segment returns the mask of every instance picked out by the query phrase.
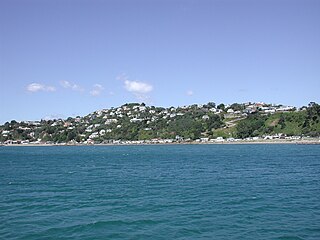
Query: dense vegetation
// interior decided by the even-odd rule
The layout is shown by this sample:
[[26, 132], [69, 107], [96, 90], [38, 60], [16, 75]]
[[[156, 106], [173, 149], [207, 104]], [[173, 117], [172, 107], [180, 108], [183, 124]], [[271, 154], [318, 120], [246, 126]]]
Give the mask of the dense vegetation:
[[237, 124], [235, 132], [236, 137], [241, 138], [270, 135], [278, 134], [282, 134], [290, 136], [304, 136], [320, 137], [320, 105], [313, 102], [308, 105], [305, 111], [283, 112], [268, 115], [262, 114], [258, 112], [254, 114], [248, 115], [247, 118], [242, 120]]
[[273, 113], [267, 113], [258, 108], [254, 112], [246, 113], [248, 106], [236, 103], [228, 106], [221, 104], [217, 106], [212, 102], [205, 105], [194, 105], [176, 108], [172, 107], [168, 108], [149, 106], [142, 104], [126, 104], [118, 108], [108, 109], [94, 112], [84, 117], [69, 118], [64, 120], [60, 119], [54, 120], [42, 120], [38, 122], [18, 122], [14, 120], [6, 123], [0, 127], [0, 142], [4, 142], [9, 140], [51, 142], [59, 143], [72, 141], [77, 142], [85, 142], [90, 139], [96, 142], [107, 142], [113, 140], [141, 140], [160, 139], [193, 140], [201, 138], [231, 137], [244, 139], [250, 137], [274, 135], [280, 134], [290, 136], [307, 136], [320, 137], [320, 105], [312, 102], [306, 107], [299, 110], [281, 111], [276, 111]]
[[[0, 143], [10, 139], [15, 140], [25, 140], [34, 141], [40, 139], [44, 142], [68, 142], [72, 140], [79, 142], [84, 141], [89, 138], [97, 142], [101, 142], [111, 140], [144, 140], [157, 138], [162, 139], [189, 139], [195, 139], [212, 134], [212, 130], [223, 127], [224, 126], [223, 115], [219, 115], [209, 112], [210, 104], [199, 107], [196, 104], [187, 109], [178, 108], [176, 109], [172, 107], [167, 109], [158, 107], [147, 107], [143, 104], [125, 104], [120, 111], [116, 109], [104, 110], [101, 112], [97, 111], [84, 117], [70, 118], [63, 120], [42, 120], [38, 123], [23, 122], [19, 123], [14, 120], [6, 123], [0, 127], [2, 133], [0, 136]], [[92, 135], [92, 133], [101, 133], [97, 135]], [[106, 122], [108, 119], [113, 121]], [[206, 115], [205, 119], [201, 118]]]

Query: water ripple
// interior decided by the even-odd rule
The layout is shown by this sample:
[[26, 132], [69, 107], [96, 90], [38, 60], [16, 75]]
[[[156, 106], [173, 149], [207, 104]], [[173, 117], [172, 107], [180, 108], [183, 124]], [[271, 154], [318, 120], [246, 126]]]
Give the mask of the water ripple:
[[46, 148], [38, 147], [0, 148], [0, 239], [234, 239], [320, 239], [320, 148], [316, 145], [218, 145], [190, 146], [136, 146], [76, 147], [72, 148], [54, 147]]

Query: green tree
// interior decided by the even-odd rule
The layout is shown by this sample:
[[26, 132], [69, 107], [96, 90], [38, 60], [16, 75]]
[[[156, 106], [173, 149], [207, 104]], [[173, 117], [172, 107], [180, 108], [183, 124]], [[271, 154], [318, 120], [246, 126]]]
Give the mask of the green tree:
[[252, 137], [260, 135], [261, 132], [259, 131], [262, 130], [264, 128], [264, 124], [266, 119], [266, 116], [262, 116], [258, 114], [252, 114], [254, 115], [250, 115], [245, 119], [240, 121], [236, 127], [236, 134], [238, 138], [242, 138], [243, 139], [248, 137]]
[[245, 106], [242, 104], [236, 103], [234, 103], [229, 107], [235, 111], [241, 111], [245, 109]]
[[286, 120], [284, 114], [280, 114], [282, 115], [280, 116], [278, 124], [280, 125], [281, 129], [284, 129], [286, 125], [285, 121], [286, 123]]
[[213, 102], [208, 102], [208, 104], [207, 105], [212, 108], [215, 108], [216, 106], [217, 105]]
[[75, 130], [71, 130], [73, 131], [68, 132], [67, 137], [67, 141], [70, 141], [75, 139], [77, 135], [76, 131]]
[[223, 110], [221, 111], [225, 111], [225, 105], [222, 103], [218, 105], [217, 108]]

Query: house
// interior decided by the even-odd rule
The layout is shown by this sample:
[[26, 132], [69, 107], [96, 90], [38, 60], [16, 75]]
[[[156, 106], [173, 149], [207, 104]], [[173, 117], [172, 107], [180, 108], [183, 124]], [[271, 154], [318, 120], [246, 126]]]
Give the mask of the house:
[[63, 126], [65, 127], [69, 127], [73, 125], [72, 124], [71, 122], [65, 122]]
[[223, 110], [221, 109], [215, 109], [215, 114], [219, 114], [223, 112]]
[[278, 108], [275, 110], [282, 112], [287, 111], [291, 111], [295, 109], [294, 107], [290, 106], [282, 106]]
[[201, 142], [209, 142], [209, 138], [205, 137], [207, 138], [200, 138]]
[[117, 123], [119, 121], [116, 119], [107, 119], [105, 122], [106, 125], [113, 123]]
[[146, 107], [144, 106], [139, 106], [139, 110], [140, 112], [144, 112], [146, 109]]
[[99, 136], [98, 132], [96, 132], [92, 133], [89, 137], [89, 139], [97, 138]]
[[144, 120], [142, 119], [137, 118], [134, 118], [130, 119], [131, 124], [133, 122], [140, 122]]
[[217, 137], [215, 140], [215, 142], [224, 142], [225, 140], [224, 141], [223, 137]]
[[178, 135], [176, 135], [175, 139], [178, 141], [183, 141], [184, 138]]
[[207, 115], [205, 115], [201, 117], [203, 118], [201, 119], [205, 120], [209, 120], [211, 118]]
[[90, 144], [94, 144], [95, 143], [93, 139], [89, 139], [83, 143]]

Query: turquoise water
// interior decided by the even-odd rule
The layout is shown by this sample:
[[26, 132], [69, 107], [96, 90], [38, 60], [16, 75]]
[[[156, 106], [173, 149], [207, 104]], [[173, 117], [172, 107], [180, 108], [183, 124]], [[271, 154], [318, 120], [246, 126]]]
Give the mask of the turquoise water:
[[287, 145], [180, 145], [158, 146], [105, 146], [71, 147], [0, 147], [0, 239], [316, 239], [320, 239], [320, 145]]

